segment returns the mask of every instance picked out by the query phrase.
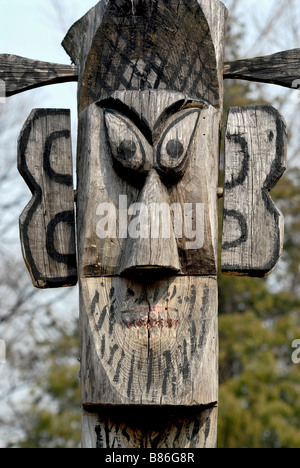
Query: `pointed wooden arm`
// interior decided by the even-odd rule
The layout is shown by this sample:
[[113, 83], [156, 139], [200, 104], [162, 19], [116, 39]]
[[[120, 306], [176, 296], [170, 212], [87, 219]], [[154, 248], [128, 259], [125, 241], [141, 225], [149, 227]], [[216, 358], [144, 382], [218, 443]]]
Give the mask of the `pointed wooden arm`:
[[76, 66], [58, 64], [33, 60], [14, 55], [4, 54], [0, 54], [0, 80], [5, 81], [6, 95], [8, 97], [35, 88], [52, 84], [76, 81], [78, 80], [78, 71]]
[[223, 75], [224, 79], [238, 79], [257, 82], [274, 84], [285, 87], [292, 88], [296, 88], [299, 83], [295, 83], [296, 80], [300, 80], [300, 48], [281, 52], [272, 55], [243, 60], [236, 61], [225, 64]]

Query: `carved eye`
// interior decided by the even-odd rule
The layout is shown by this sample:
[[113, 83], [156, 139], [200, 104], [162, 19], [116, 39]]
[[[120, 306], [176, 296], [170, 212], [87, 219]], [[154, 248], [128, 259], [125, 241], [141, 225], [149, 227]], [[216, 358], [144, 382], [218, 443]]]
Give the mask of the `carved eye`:
[[146, 158], [144, 147], [145, 144], [143, 135], [124, 117], [112, 111], [105, 111], [105, 121], [109, 139], [110, 146], [114, 159], [125, 168], [134, 171], [143, 171], [144, 169]]
[[189, 151], [196, 129], [200, 114], [198, 109], [190, 111], [183, 111], [183, 114], [170, 124], [164, 133], [157, 147], [156, 159], [158, 167], [162, 172], [166, 173], [181, 175], [185, 167], [188, 160]]

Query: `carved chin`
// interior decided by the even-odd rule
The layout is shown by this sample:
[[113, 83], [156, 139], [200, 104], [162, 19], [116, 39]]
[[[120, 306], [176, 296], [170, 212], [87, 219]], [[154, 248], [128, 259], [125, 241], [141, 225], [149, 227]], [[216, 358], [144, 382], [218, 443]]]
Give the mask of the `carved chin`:
[[[217, 384], [212, 377], [217, 366], [218, 355], [217, 342], [217, 283], [215, 279], [202, 277], [173, 277], [145, 285], [120, 277], [86, 278], [81, 280], [82, 298], [81, 320], [89, 338], [85, 338], [82, 343], [84, 360], [81, 365], [88, 368], [88, 363], [92, 356], [96, 357], [98, 364], [92, 376], [89, 371], [82, 387], [86, 398], [85, 404], [127, 404], [133, 402], [137, 404], [210, 404], [217, 401]], [[111, 394], [118, 395], [118, 401]], [[197, 381], [197, 389], [192, 385]]]

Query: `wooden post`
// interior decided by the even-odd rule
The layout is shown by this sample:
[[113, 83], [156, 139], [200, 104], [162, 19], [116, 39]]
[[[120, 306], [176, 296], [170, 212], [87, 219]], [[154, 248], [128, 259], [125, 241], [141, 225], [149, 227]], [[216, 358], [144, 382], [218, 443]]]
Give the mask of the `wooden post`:
[[215, 448], [217, 439], [218, 373], [217, 199], [224, 193], [222, 268], [223, 273], [264, 277], [272, 271], [281, 255], [284, 220], [268, 194], [284, 172], [286, 161], [286, 130], [284, 121], [277, 111], [269, 106], [230, 109], [226, 133], [224, 190], [218, 188], [220, 128], [223, 104], [223, 79], [236, 78], [273, 83], [291, 87], [300, 73], [300, 49], [223, 65], [227, 9], [218, 0], [102, 0], [71, 28], [63, 43], [75, 66], [58, 65], [7, 55], [0, 55], [0, 77], [5, 83], [8, 96], [32, 88], [58, 82], [78, 80], [79, 123], [77, 161], [77, 260], [75, 250], [75, 230], [69, 112], [64, 110], [38, 109], [32, 112], [20, 133], [18, 167], [34, 196], [20, 217], [20, 232], [24, 258], [35, 286], [41, 288], [74, 285], [79, 277], [80, 303], [82, 415], [82, 446], [91, 448]]
[[[81, 356], [83, 447], [124, 448], [152, 447], [195, 448], [216, 446], [218, 389], [217, 264], [217, 198], [220, 124], [223, 98], [223, 63], [226, 10], [217, 0], [118, 2], [102, 1], [71, 29], [63, 43], [79, 70], [79, 125], [77, 167], [78, 178], [77, 209], [81, 331]], [[167, 226], [166, 235], [159, 231]]]

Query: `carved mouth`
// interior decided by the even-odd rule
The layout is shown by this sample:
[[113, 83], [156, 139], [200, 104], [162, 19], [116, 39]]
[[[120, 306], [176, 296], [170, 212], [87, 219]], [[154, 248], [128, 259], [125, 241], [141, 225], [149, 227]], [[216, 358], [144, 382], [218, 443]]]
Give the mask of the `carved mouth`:
[[150, 330], [156, 327], [160, 329], [165, 328], [173, 328], [177, 326], [179, 322], [178, 310], [174, 308], [169, 308], [166, 304], [165, 306], [161, 305], [150, 306], [148, 305], [143, 305], [131, 309], [122, 311], [122, 322], [126, 328], [143, 328]]

